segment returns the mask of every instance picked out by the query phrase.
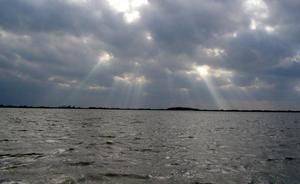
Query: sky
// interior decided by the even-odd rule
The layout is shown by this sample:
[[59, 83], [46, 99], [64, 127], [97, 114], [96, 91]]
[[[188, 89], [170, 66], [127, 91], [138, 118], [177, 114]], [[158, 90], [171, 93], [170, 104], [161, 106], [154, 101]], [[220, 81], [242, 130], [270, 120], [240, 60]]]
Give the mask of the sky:
[[0, 104], [23, 105], [46, 105], [50, 106], [67, 105], [85, 106], [162, 108], [174, 106], [185, 106], [198, 108], [219, 109], [300, 109], [300, 0], [294, 0], [96, 0], [1, 0], [0, 5]]

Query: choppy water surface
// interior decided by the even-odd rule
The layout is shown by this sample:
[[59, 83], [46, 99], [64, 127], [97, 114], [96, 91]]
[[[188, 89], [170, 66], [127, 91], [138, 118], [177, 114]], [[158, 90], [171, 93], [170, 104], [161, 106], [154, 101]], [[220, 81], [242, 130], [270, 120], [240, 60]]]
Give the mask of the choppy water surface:
[[211, 112], [130, 111], [76, 110], [15, 109], [0, 109], [0, 183], [7, 184], [19, 183], [23, 184], [32, 183], [72, 184], [79, 183], [126, 183], [130, 184], [139, 183], [188, 183], [201, 184], [218, 183], [222, 184], [231, 183], [247, 184], [264, 183], [283, 183], [292, 184], [300, 183], [300, 114], [278, 113], [245, 113]]

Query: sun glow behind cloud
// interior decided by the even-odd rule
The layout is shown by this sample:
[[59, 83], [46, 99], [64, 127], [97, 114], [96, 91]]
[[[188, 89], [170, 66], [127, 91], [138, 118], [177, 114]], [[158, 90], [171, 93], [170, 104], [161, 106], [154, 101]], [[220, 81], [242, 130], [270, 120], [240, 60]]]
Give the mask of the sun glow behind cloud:
[[268, 7], [264, 1], [262, 0], [246, 0], [244, 4], [245, 11], [249, 14], [254, 18], [259, 19], [265, 19], [269, 17], [269, 11]]
[[202, 78], [203, 78], [207, 77], [209, 73], [210, 67], [206, 65], [201, 65], [203, 66], [195, 66], [195, 69]]
[[275, 27], [269, 26], [265, 26], [265, 30], [269, 33], [271, 33], [275, 31]]
[[145, 33], [145, 37], [148, 41], [152, 41], [153, 39], [152, 35], [150, 34], [152, 33], [147, 32]]
[[250, 21], [249, 28], [254, 31], [258, 29], [266, 31], [268, 33], [272, 33], [275, 31], [275, 27], [267, 24], [266, 23], [265, 21], [270, 17], [270, 12], [269, 8], [265, 2], [264, 0], [248, 0], [244, 2], [244, 9], [246, 13], [247, 13], [250, 19]]
[[103, 53], [99, 54], [98, 59], [98, 64], [107, 64], [113, 59], [113, 55], [105, 51], [106, 52], [101, 52]]
[[107, 0], [110, 6], [117, 12], [122, 13], [124, 18], [127, 23], [132, 23], [140, 19], [140, 13], [139, 9], [143, 6], [144, 6], [148, 4], [148, 0]]

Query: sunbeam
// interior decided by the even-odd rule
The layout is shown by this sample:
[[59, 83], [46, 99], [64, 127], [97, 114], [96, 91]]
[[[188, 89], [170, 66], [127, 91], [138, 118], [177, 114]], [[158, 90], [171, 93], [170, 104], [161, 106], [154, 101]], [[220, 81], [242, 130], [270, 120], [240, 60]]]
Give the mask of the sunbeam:
[[211, 78], [211, 74], [212, 70], [208, 65], [204, 65], [200, 66], [196, 65], [192, 67], [194, 68], [193, 69], [204, 82], [214, 100], [216, 104], [219, 109], [227, 109], [228, 107], [227, 105], [219, 93], [214, 84], [212, 79]]
[[[86, 89], [94, 91], [96, 91], [96, 89], [99, 91], [106, 89], [105, 87], [97, 85], [87, 86], [86, 85], [96, 72], [100, 70], [98, 69], [103, 69], [107, 66], [108, 66], [112, 59], [114, 58], [112, 54], [106, 51], [102, 51], [98, 56], [96, 63], [89, 72], [72, 91], [70, 95], [63, 101], [63, 105], [65, 103], [69, 103], [74, 100], [76, 100], [79, 93], [81, 91], [86, 88]], [[104, 68], [101, 68], [102, 67]]]
[[[142, 98], [146, 93], [145, 94], [144, 88], [149, 82], [150, 84], [150, 80], [146, 78], [143, 74], [141, 74], [139, 67], [140, 66], [138, 62], [133, 62], [132, 64], [133, 66], [131, 72], [123, 73], [124, 74], [114, 76], [113, 79], [112, 91], [107, 99], [111, 102], [115, 103], [116, 99], [118, 101], [117, 106], [126, 107], [124, 108], [132, 107], [136, 108], [140, 107]], [[119, 98], [121, 93], [122, 97], [120, 100]]]

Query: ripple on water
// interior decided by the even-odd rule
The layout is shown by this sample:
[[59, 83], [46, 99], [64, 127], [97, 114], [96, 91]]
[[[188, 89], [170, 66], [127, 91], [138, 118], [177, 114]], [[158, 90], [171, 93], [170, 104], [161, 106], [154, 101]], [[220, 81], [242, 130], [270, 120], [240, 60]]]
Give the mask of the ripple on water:
[[155, 150], [150, 148], [143, 148], [141, 149], [131, 149], [132, 151], [139, 152], [149, 152], [156, 153], [160, 153], [160, 151], [159, 150]]
[[147, 175], [134, 174], [122, 173], [107, 172], [107, 173], [88, 174], [87, 174], [83, 177], [79, 179], [80, 181], [95, 180], [103, 180], [111, 178], [116, 178], [121, 179], [119, 178], [135, 179], [146, 180], [151, 179], [151, 176]]
[[30, 156], [34, 157], [39, 158], [45, 155], [41, 153], [17, 153], [15, 154], [0, 154], [0, 159], [6, 157], [25, 157]]
[[[245, 183], [297, 183], [299, 179], [300, 149], [299, 124], [300, 114], [229, 113], [199, 112], [195, 113], [185, 112], [175, 112], [177, 113], [154, 111], [149, 112], [139, 111], [114, 111], [58, 110], [26, 110], [26, 115], [17, 109], [4, 112], [0, 112], [0, 116], [10, 120], [0, 120], [0, 184], [6, 184], [21, 183], [19, 184], [36, 183], [62, 184], [73, 183], [122, 183], [126, 184], [141, 183], [165, 184], [170, 183], [200, 184]], [[37, 124], [27, 122], [27, 120], [37, 121]], [[51, 121], [56, 119], [60, 122]]]
[[0, 170], [9, 170], [27, 166], [32, 163], [38, 159], [45, 156], [41, 153], [27, 153], [21, 154], [23, 153], [18, 153], [16, 154], [0, 154]]
[[8, 142], [17, 142], [17, 140], [6, 139], [2, 139], [1, 138], [0, 143], [3, 142], [7, 143]]
[[28, 182], [24, 181], [1, 181], [0, 179], [0, 183], [3, 184], [30, 184]]
[[61, 141], [49, 139], [44, 142], [51, 143], [57, 143]]
[[141, 121], [137, 121], [139, 120], [135, 121], [132, 121], [131, 124], [143, 124], [145, 122]]
[[51, 182], [51, 183], [56, 184], [76, 184], [75, 178], [74, 180], [72, 177], [64, 176], [60, 176], [60, 177], [52, 179]]
[[99, 137], [104, 138], [116, 138], [116, 136], [112, 135], [99, 135]]
[[74, 166], [89, 166], [94, 164], [96, 162], [92, 161], [81, 161], [79, 162], [67, 163], [67, 165]]

